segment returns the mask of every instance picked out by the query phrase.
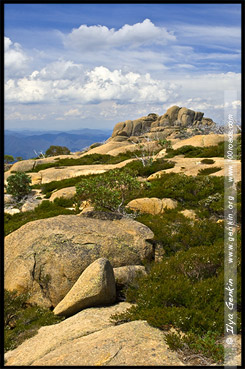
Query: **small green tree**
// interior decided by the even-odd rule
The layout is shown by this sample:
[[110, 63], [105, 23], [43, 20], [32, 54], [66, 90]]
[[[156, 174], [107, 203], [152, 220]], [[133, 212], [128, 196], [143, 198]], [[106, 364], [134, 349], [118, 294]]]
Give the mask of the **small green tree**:
[[56, 146], [52, 145], [46, 150], [45, 155], [48, 156], [65, 155], [70, 154], [70, 150], [67, 147], [63, 146]]
[[14, 161], [14, 157], [11, 155], [4, 155], [4, 163], [6, 164], [10, 163]]
[[77, 197], [79, 201], [90, 199], [97, 209], [106, 209], [110, 211], [115, 211], [123, 214], [125, 208], [124, 205], [127, 192], [140, 188], [140, 183], [135, 177], [132, 171], [128, 170], [121, 171], [117, 169], [112, 171], [111, 171], [88, 178], [84, 178], [81, 182], [79, 182], [76, 186]]
[[20, 156], [19, 156], [17, 157], [16, 158], [17, 161], [22, 161], [24, 159]]
[[16, 172], [16, 174], [12, 175], [7, 178], [7, 187], [6, 189], [9, 194], [13, 195], [14, 198], [18, 201], [20, 200], [29, 193], [31, 192], [31, 186], [30, 188], [31, 179], [28, 175], [22, 172]]

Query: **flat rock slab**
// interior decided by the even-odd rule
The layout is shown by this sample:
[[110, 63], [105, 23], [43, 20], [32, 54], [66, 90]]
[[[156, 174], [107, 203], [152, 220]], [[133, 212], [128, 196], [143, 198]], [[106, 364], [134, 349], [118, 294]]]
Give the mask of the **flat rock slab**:
[[[134, 159], [129, 159], [116, 164], [103, 164], [83, 165], [79, 165], [59, 167], [53, 167], [41, 170], [37, 173], [34, 172], [26, 173], [31, 177], [32, 181], [32, 185], [37, 184], [43, 184], [48, 183], [54, 181], [58, 181], [83, 175], [98, 174], [111, 170], [118, 168], [121, 168]], [[7, 178], [9, 172], [5, 172], [5, 181]]]
[[182, 157], [185, 155], [180, 155], [170, 159], [175, 162], [175, 166], [172, 168], [170, 168], [156, 172], [151, 175], [146, 179], [150, 181], [160, 177], [162, 174], [167, 173], [181, 173], [187, 175], [191, 175], [196, 176], [201, 168], [202, 169], [203, 169], [215, 167], [219, 167], [222, 169], [221, 170], [217, 172], [219, 176], [224, 166], [224, 158], [218, 157], [213, 157], [214, 163], [212, 164], [204, 164], [200, 162], [205, 158], [186, 158]]
[[[90, 149], [89, 151], [81, 155], [82, 156], [84, 156], [90, 154], [107, 154], [113, 155], [111, 152], [115, 149], [119, 149], [123, 150], [120, 152], [124, 152], [124, 147], [129, 146], [130, 144], [128, 141], [124, 142], [117, 142], [111, 141], [111, 138], [108, 139], [103, 145]], [[116, 153], [115, 155], [117, 155]]]
[[[200, 161], [207, 158], [184, 158], [182, 154], [171, 159], [175, 162], [175, 167], [167, 169], [156, 172], [148, 177], [147, 180], [150, 181], [155, 179], [161, 177], [162, 174], [169, 173], [181, 173], [187, 175], [193, 176], [197, 176], [200, 169], [205, 169], [215, 167], [220, 167], [221, 169], [219, 171], [209, 174], [209, 176], [225, 176], [225, 170], [224, 168], [226, 164], [224, 158], [220, 157], [212, 157], [215, 163], [211, 164], [204, 164]], [[241, 160], [233, 160], [234, 170], [234, 181], [237, 182], [241, 180]]]
[[206, 135], [196, 135], [186, 139], [178, 141], [177, 143], [173, 144], [173, 149], [177, 149], [183, 146], [187, 145], [203, 147], [206, 146], [211, 146], [216, 145], [220, 142], [224, 141], [225, 135], [221, 134], [210, 134]]
[[[44, 158], [36, 159], [31, 159], [19, 161], [15, 163], [11, 166], [9, 170], [4, 173], [4, 183], [7, 184], [7, 179], [10, 175], [14, 174], [13, 171], [15, 172], [19, 171], [22, 172], [26, 172], [32, 170], [35, 166], [48, 163], [55, 163], [57, 159], [73, 158], [76, 159], [80, 157], [81, 156], [74, 154], [70, 154], [72, 155], [61, 155]], [[31, 184], [37, 184], [38, 182], [37, 178], [41, 177], [38, 173], [32, 172], [31, 175], [32, 178], [36, 180]]]
[[5, 355], [5, 359], [8, 365], [20, 365], [27, 366], [32, 365], [33, 362], [43, 357], [48, 353], [54, 350], [61, 345], [76, 339], [104, 329], [113, 325], [109, 318], [113, 314], [121, 313], [132, 306], [131, 304], [124, 302], [120, 303], [109, 307], [97, 307], [86, 309], [69, 318], [57, 324], [41, 327], [36, 335], [31, 338], [26, 340], [19, 346], [15, 349], [7, 352]]
[[83, 309], [87, 307], [113, 304], [116, 299], [116, 290], [115, 279], [113, 269], [107, 258], [99, 258], [87, 267], [78, 279], [77, 281], [61, 302], [55, 307], [54, 314], [58, 315], [69, 316], [73, 315]]
[[5, 357], [7, 366], [108, 366], [152, 366], [156, 365], [169, 366], [182, 366], [183, 364], [178, 358], [176, 353], [170, 350], [164, 340], [164, 333], [161, 331], [148, 325], [146, 321], [135, 321], [115, 326], [110, 321], [111, 314], [119, 313], [131, 306], [127, 303], [122, 303], [108, 308], [93, 308], [87, 309], [60, 323], [51, 326], [43, 327], [39, 330], [37, 335], [27, 340], [14, 350], [6, 353]]
[[9, 290], [16, 290], [20, 292], [28, 291], [30, 295], [30, 302], [47, 307], [56, 306], [65, 296], [86, 268], [98, 258], [104, 257], [109, 260], [113, 268], [128, 265], [141, 265], [144, 259], [152, 258], [153, 252], [153, 246], [150, 241], [154, 236], [153, 232], [143, 224], [128, 218], [114, 219], [115, 220], [91, 218], [83, 216], [69, 215], [60, 215], [58, 216], [29, 222], [7, 236], [4, 243], [5, 271], [5, 288]]
[[45, 158], [34, 159], [30, 159], [19, 161], [15, 163], [11, 166], [10, 171], [19, 171], [24, 172], [30, 170], [34, 167], [38, 165], [50, 163], [54, 163], [59, 159], [76, 158], [80, 157], [78, 155], [74, 154], [70, 154], [66, 155], [62, 155], [52, 156]]

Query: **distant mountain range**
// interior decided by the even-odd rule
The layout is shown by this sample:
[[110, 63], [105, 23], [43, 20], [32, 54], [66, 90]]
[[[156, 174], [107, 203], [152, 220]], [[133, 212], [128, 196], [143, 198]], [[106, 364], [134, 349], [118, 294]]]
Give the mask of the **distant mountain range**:
[[85, 128], [80, 130], [73, 130], [65, 132], [57, 131], [15, 131], [5, 130], [4, 135], [4, 154], [11, 155], [15, 158], [20, 156], [25, 159], [36, 157], [36, 153], [42, 152], [43, 154], [51, 145], [64, 146], [70, 149], [71, 152], [80, 151], [96, 142], [103, 142], [111, 136], [112, 131], [106, 130], [89, 129]]

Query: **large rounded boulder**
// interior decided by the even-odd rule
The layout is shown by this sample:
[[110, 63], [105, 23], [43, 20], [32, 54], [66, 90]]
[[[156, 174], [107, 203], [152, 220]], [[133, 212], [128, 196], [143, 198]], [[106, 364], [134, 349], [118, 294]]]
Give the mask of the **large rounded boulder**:
[[140, 265], [146, 259], [150, 259], [153, 254], [153, 248], [151, 240], [154, 236], [152, 231], [144, 225], [131, 219], [114, 217], [94, 217], [70, 215], [61, 215], [54, 217], [30, 222], [5, 237], [5, 289], [30, 293], [30, 302], [47, 307], [55, 307], [65, 296], [85, 269], [98, 258], [104, 257], [109, 260], [113, 268], [128, 265]]

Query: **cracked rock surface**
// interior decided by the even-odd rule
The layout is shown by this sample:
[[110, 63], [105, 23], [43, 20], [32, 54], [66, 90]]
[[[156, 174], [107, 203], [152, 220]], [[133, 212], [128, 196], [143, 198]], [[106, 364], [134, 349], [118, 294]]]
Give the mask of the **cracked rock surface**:
[[149, 241], [154, 237], [153, 232], [143, 224], [127, 218], [110, 220], [106, 219], [99, 219], [73, 215], [60, 215], [58, 216], [29, 222], [5, 237], [5, 249], [4, 253], [5, 261], [5, 288], [9, 290], [16, 290], [20, 292], [28, 291], [31, 297], [29, 301], [44, 307], [55, 307], [65, 296], [86, 268], [98, 258], [103, 257], [108, 259], [113, 268], [128, 265], [140, 265], [145, 258], [151, 258], [153, 251], [153, 246]]
[[7, 352], [5, 356], [5, 366], [115, 366], [124, 366], [135, 365], [152, 366], [156, 365], [169, 366], [180, 366], [184, 364], [178, 359], [177, 354], [169, 349], [164, 340], [164, 333], [161, 331], [148, 325], [147, 321], [135, 321], [115, 326], [110, 320], [110, 315], [124, 311], [131, 306], [129, 303], [123, 302], [113, 306], [97, 308], [91, 308], [84, 310], [69, 318], [57, 324], [40, 328], [37, 335], [27, 340], [14, 350]]

